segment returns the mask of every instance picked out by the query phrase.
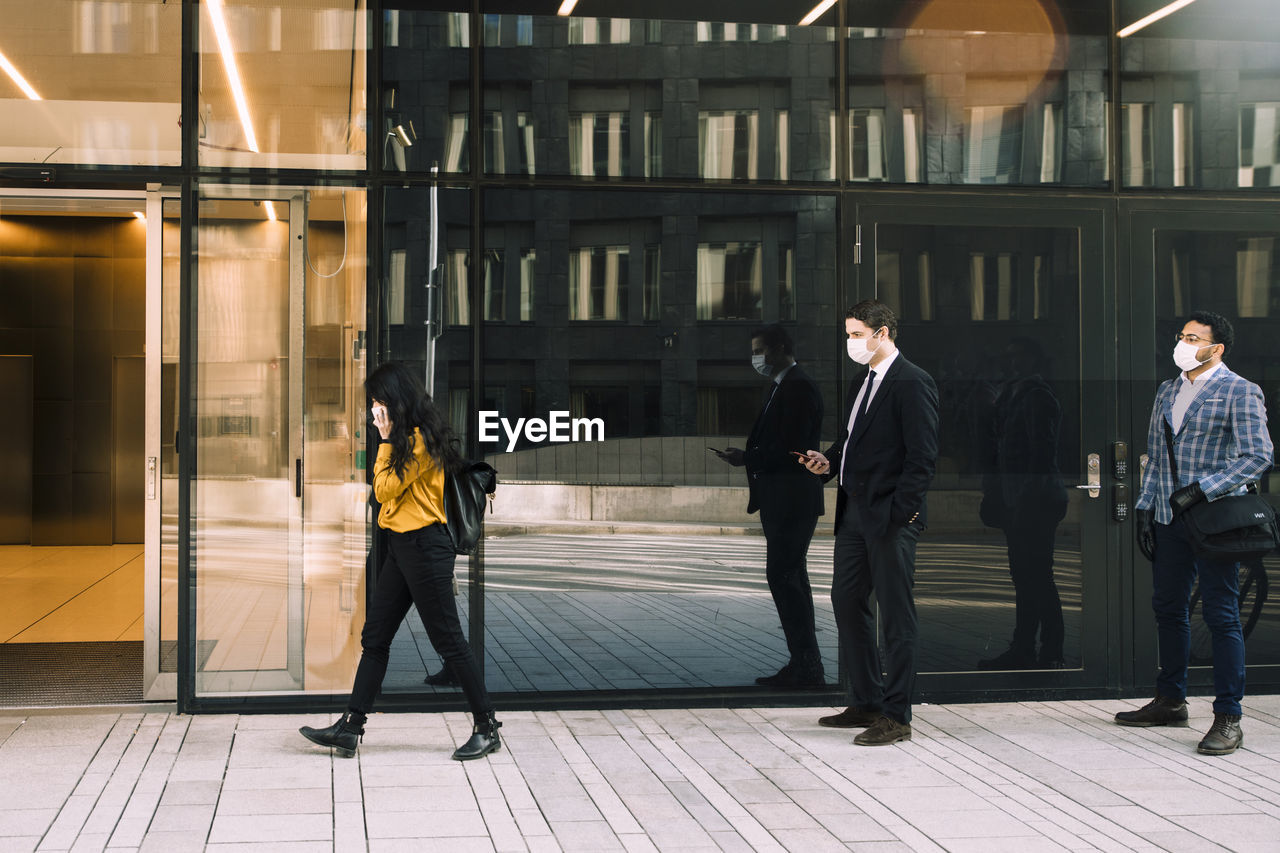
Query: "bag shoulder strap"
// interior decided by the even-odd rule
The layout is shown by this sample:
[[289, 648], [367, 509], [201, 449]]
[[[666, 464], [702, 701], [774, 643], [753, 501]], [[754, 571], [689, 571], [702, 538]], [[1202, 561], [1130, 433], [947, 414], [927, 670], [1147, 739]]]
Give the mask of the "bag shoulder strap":
[[1176, 487], [1178, 482], [1177, 469], [1173, 446], [1173, 435], [1171, 427], [1167, 419], [1162, 417], [1162, 421], [1164, 432], [1165, 442], [1170, 465], [1172, 481]]

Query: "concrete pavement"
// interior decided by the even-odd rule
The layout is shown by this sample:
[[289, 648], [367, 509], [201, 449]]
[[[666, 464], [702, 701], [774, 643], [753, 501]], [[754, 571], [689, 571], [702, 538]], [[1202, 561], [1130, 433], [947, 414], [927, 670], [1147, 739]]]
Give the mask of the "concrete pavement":
[[827, 708], [503, 712], [504, 749], [485, 760], [459, 764], [448, 755], [469, 733], [465, 714], [375, 714], [356, 759], [342, 760], [300, 738], [297, 726], [329, 722], [319, 715], [181, 716], [146, 709], [0, 712], [0, 851], [336, 851], [769, 850], [816, 851], [1280, 850], [1280, 695], [1247, 698], [1244, 749], [1229, 757], [1196, 755], [1195, 744], [1212, 719], [1207, 699], [1193, 699], [1191, 728], [1131, 729], [1112, 725], [1111, 714], [1141, 702], [1105, 700], [917, 707], [912, 742], [881, 748], [855, 748], [850, 731], [819, 728], [815, 719]]

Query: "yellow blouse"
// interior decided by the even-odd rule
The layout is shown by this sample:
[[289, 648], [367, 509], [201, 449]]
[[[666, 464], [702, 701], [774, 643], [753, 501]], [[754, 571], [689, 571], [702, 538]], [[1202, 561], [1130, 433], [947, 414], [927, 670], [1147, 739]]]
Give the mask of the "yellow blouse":
[[391, 464], [391, 443], [383, 441], [379, 446], [374, 468], [374, 494], [382, 506], [377, 522], [382, 528], [398, 532], [407, 532], [423, 528], [435, 523], [447, 523], [444, 500], [444, 473], [427, 452], [420, 430], [414, 429], [413, 459], [407, 463], [402, 477], [397, 476]]

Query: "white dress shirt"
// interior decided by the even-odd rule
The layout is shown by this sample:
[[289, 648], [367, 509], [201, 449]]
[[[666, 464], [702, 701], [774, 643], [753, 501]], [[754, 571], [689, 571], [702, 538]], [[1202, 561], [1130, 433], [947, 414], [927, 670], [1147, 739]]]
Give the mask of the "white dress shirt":
[[1187, 411], [1197, 395], [1205, 386], [1208, 379], [1222, 366], [1221, 362], [1208, 370], [1195, 380], [1191, 380], [1184, 371], [1182, 375], [1180, 384], [1171, 408], [1170, 424], [1174, 434], [1179, 433]]
[[873, 399], [883, 382], [885, 375], [894, 361], [898, 356], [900, 351], [895, 349], [893, 353], [875, 367], [870, 369], [875, 375], [871, 382], [864, 381], [854, 402], [847, 425], [847, 435], [842, 450], [841, 459], [840, 482], [843, 486], [843, 478], [844, 462], [847, 455], [849, 441], [852, 435], [855, 422], [858, 415]]

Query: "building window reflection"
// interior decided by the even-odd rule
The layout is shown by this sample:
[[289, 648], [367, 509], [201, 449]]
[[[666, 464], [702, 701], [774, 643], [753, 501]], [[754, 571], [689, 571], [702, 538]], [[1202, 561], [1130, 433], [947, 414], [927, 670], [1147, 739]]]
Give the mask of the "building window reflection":
[[[446, 255], [447, 323], [451, 325], [467, 325], [472, 322], [470, 295], [467, 273], [470, 262], [470, 252], [463, 249], [450, 249]], [[484, 262], [482, 270], [482, 321], [506, 321], [506, 275], [505, 254], [502, 250], [487, 249], [484, 254]]]
[[1244, 104], [1240, 107], [1239, 130], [1240, 149], [1239, 154], [1239, 187], [1263, 187], [1280, 186], [1280, 102], [1259, 102]]
[[595, 320], [627, 320], [627, 295], [630, 273], [630, 247], [624, 245], [582, 247], [571, 249], [569, 260], [569, 317], [570, 321]]
[[[637, 86], [627, 88], [595, 88], [581, 87], [571, 90], [568, 135], [570, 174], [585, 177], [627, 177], [640, 173], [649, 178], [662, 175], [662, 145], [661, 94], [657, 86]], [[633, 151], [632, 129], [643, 122], [643, 151]]]
[[1237, 304], [1239, 317], [1264, 318], [1280, 313], [1280, 259], [1277, 255], [1277, 247], [1280, 241], [1273, 237], [1243, 237], [1238, 239], [1236, 253]]
[[1121, 105], [1121, 137], [1122, 141], [1121, 172], [1122, 185], [1126, 187], [1138, 187], [1149, 186], [1154, 183], [1154, 142], [1152, 132], [1154, 105], [1149, 103], [1126, 103]]
[[1004, 184], [1018, 182], [1021, 172], [1024, 108], [1019, 105], [1000, 106], [976, 106], [966, 109], [964, 144], [965, 182], [980, 184]]
[[747, 42], [785, 40], [787, 36], [787, 29], [786, 25], [725, 23], [701, 21], [697, 23], [696, 34], [697, 42]]
[[573, 45], [610, 44], [628, 44], [631, 39], [631, 20], [623, 18], [585, 18], [573, 17], [568, 20], [568, 44]]
[[718, 179], [757, 179], [759, 175], [758, 163], [759, 155], [759, 116], [757, 110], [736, 110], [732, 111], [703, 111], [699, 113], [699, 173], [703, 178]]
[[[485, 174], [515, 174], [532, 175], [536, 173], [534, 118], [529, 105], [528, 90], [512, 87], [486, 90], [482, 145]], [[451, 113], [446, 133], [445, 156], [445, 170], [451, 172], [466, 172], [470, 171], [469, 115], [465, 108], [466, 90], [456, 89], [451, 95]]]

